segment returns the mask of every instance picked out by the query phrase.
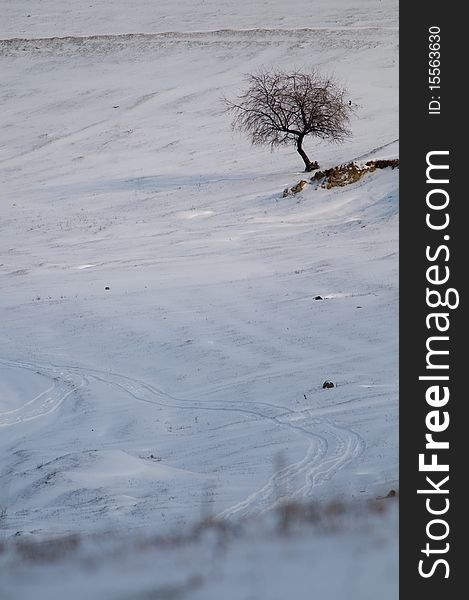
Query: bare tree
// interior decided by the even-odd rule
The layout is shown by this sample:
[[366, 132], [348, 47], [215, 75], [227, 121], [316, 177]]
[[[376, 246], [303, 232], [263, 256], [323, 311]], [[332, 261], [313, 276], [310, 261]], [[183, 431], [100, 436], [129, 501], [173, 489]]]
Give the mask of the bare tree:
[[352, 109], [350, 102], [346, 100], [346, 91], [331, 77], [325, 76], [315, 71], [309, 73], [273, 71], [262, 71], [257, 74], [250, 74], [246, 78], [249, 87], [234, 101], [223, 99], [227, 110], [233, 114], [233, 128], [244, 132], [249, 135], [254, 145], [270, 145], [272, 149], [277, 146], [294, 144], [305, 164], [305, 172], [318, 168], [317, 162], [312, 162], [303, 148], [304, 138], [309, 135], [326, 140], [341, 142], [350, 135], [349, 120]]

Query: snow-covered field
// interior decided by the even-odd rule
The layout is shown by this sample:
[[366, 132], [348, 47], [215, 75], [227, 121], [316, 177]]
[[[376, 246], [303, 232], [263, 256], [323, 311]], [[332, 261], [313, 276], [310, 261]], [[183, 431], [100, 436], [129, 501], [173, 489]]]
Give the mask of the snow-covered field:
[[[354, 159], [398, 157], [397, 52], [397, 4], [394, 0], [233, 2], [227, 0], [119, 1], [0, 1], [1, 110], [0, 168], [2, 185], [0, 232], [0, 525], [7, 540], [17, 535], [39, 538], [72, 533], [169, 531], [184, 528], [206, 513], [231, 520], [262, 515], [284, 498], [325, 502], [375, 498], [397, 487], [397, 300], [398, 170], [377, 171], [351, 186], [330, 190], [308, 188], [300, 194], [282, 199], [282, 190], [304, 177], [299, 156], [289, 147], [272, 154], [232, 132], [219, 98], [235, 96], [243, 84], [243, 75], [262, 67], [321, 69], [345, 83], [356, 108], [352, 138], [340, 147], [308, 140], [307, 151], [323, 168]], [[389, 574], [379, 596], [394, 598], [396, 573], [396, 518], [392, 512], [381, 520], [385, 542], [376, 543], [376, 531], [315, 542], [310, 551], [324, 555], [319, 561], [298, 566], [315, 574], [337, 569], [363, 576], [370, 556]], [[31, 580], [47, 590], [43, 571], [20, 577], [10, 564], [5, 571], [9, 598], [29, 597]], [[276, 599], [238, 562], [237, 578], [248, 577], [236, 598]], [[326, 599], [343, 598], [338, 578]], [[267, 580], [276, 545], [262, 564]], [[169, 565], [184, 579], [178, 557]], [[43, 597], [65, 597], [62, 586]], [[326, 378], [338, 384], [334, 389], [321, 389]], [[353, 591], [347, 597], [362, 600], [368, 596]], [[291, 571], [291, 585], [299, 584], [295, 567]], [[132, 597], [132, 582], [123, 590]]]
[[239, 529], [227, 530], [205, 527], [195, 531], [182, 531], [182, 538], [163, 538], [143, 534], [137, 538], [120, 533], [81, 539], [74, 536], [47, 543], [16, 538], [9, 546], [5, 556], [0, 555], [3, 572], [2, 599], [77, 600], [88, 598], [99, 600], [172, 600], [176, 599], [205, 600], [253, 600], [316, 599], [397, 600], [397, 553], [395, 547], [395, 532], [397, 525], [397, 506], [385, 499], [384, 514], [354, 512], [347, 515], [336, 515], [319, 526], [309, 523], [294, 524], [285, 532], [278, 531], [275, 518], [254, 522], [250, 521]]

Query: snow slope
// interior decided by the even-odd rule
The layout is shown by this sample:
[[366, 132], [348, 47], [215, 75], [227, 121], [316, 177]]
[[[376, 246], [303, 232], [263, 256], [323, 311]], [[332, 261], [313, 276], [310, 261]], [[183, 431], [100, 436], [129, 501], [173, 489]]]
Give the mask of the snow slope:
[[226, 600], [253, 599], [283, 600], [287, 598], [313, 598], [374, 600], [378, 596], [384, 600], [394, 600], [398, 597], [397, 554], [395, 550], [397, 521], [397, 506], [385, 499], [382, 513], [372, 514], [356, 512], [352, 515], [340, 515], [321, 525], [302, 523], [282, 533], [275, 528], [275, 519], [256, 519], [233, 531], [214, 528], [203, 528], [196, 533], [185, 533], [182, 538], [160, 538], [147, 534], [136, 539], [130, 535], [95, 536], [87, 540], [74, 536], [53, 542], [33, 542], [18, 538], [0, 554], [0, 569], [7, 575], [0, 584], [3, 599], [13, 600], [33, 597], [38, 600], [61, 599], [80, 600], [84, 597], [102, 600], [115, 599], [136, 600], [155, 599]]
[[312, 26], [329, 28], [362, 27], [396, 28], [398, 23], [398, 3], [393, 0], [335, 0], [328, 2], [317, 0], [293, 0], [287, 3], [283, 0], [265, 0], [261, 2], [237, 2], [229, 0], [134, 0], [131, 4], [126, 0], [76, 0], [72, 3], [55, 0], [0, 0], [0, 6], [3, 17], [0, 27], [0, 38], [21, 37], [44, 37], [105, 34], [150, 33], [156, 32], [210, 30], [230, 28], [244, 29], [259, 28], [274, 28], [295, 29]]
[[[356, 108], [352, 139], [340, 147], [308, 140], [310, 156], [325, 167], [349, 160], [398, 156], [397, 107], [397, 9], [395, 1], [301, 2], [287, 13], [285, 2], [254, 3], [210, 2], [126, 2], [74, 2], [72, 8], [57, 0], [2, 2], [0, 65], [2, 71], [0, 165], [2, 185], [0, 233], [0, 457], [2, 528], [7, 538], [18, 532], [40, 536], [73, 532], [181, 527], [207, 511], [230, 519], [260, 515], [283, 498], [326, 500], [376, 497], [397, 485], [397, 263], [398, 171], [378, 171], [352, 186], [329, 191], [308, 189], [296, 197], [282, 198], [282, 190], [302, 178], [301, 162], [292, 148], [271, 154], [232, 133], [219, 97], [237, 94], [244, 74], [263, 66], [317, 68], [334, 74], [347, 85]], [[322, 390], [325, 378], [338, 383], [335, 389]]]

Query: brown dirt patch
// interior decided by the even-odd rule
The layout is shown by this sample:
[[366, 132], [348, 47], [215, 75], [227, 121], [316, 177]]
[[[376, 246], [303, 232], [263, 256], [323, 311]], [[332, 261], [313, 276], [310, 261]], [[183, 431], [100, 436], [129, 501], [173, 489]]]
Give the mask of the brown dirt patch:
[[399, 168], [399, 159], [394, 159], [386, 160], [383, 159], [379, 160], [373, 160], [369, 161], [364, 164], [360, 164], [352, 162], [330, 168], [323, 171], [317, 171], [311, 179], [311, 182], [317, 182], [320, 187], [328, 189], [336, 187], [340, 187], [354, 183], [360, 179], [364, 174], [372, 172], [377, 169], [392, 168]]

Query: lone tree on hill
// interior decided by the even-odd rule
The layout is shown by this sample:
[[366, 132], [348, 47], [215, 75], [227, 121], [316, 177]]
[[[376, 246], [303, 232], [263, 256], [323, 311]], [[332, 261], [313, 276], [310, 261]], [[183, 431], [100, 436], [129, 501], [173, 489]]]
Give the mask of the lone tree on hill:
[[272, 149], [277, 146], [294, 144], [305, 164], [305, 172], [318, 168], [317, 162], [312, 162], [303, 148], [304, 138], [309, 135], [326, 140], [341, 142], [352, 133], [348, 128], [352, 108], [350, 102], [346, 100], [346, 91], [331, 77], [325, 76], [315, 71], [309, 73], [273, 71], [262, 71], [257, 74], [251, 74], [246, 77], [248, 88], [234, 101], [223, 99], [227, 110], [233, 114], [232, 128], [247, 133], [254, 145], [270, 145]]

